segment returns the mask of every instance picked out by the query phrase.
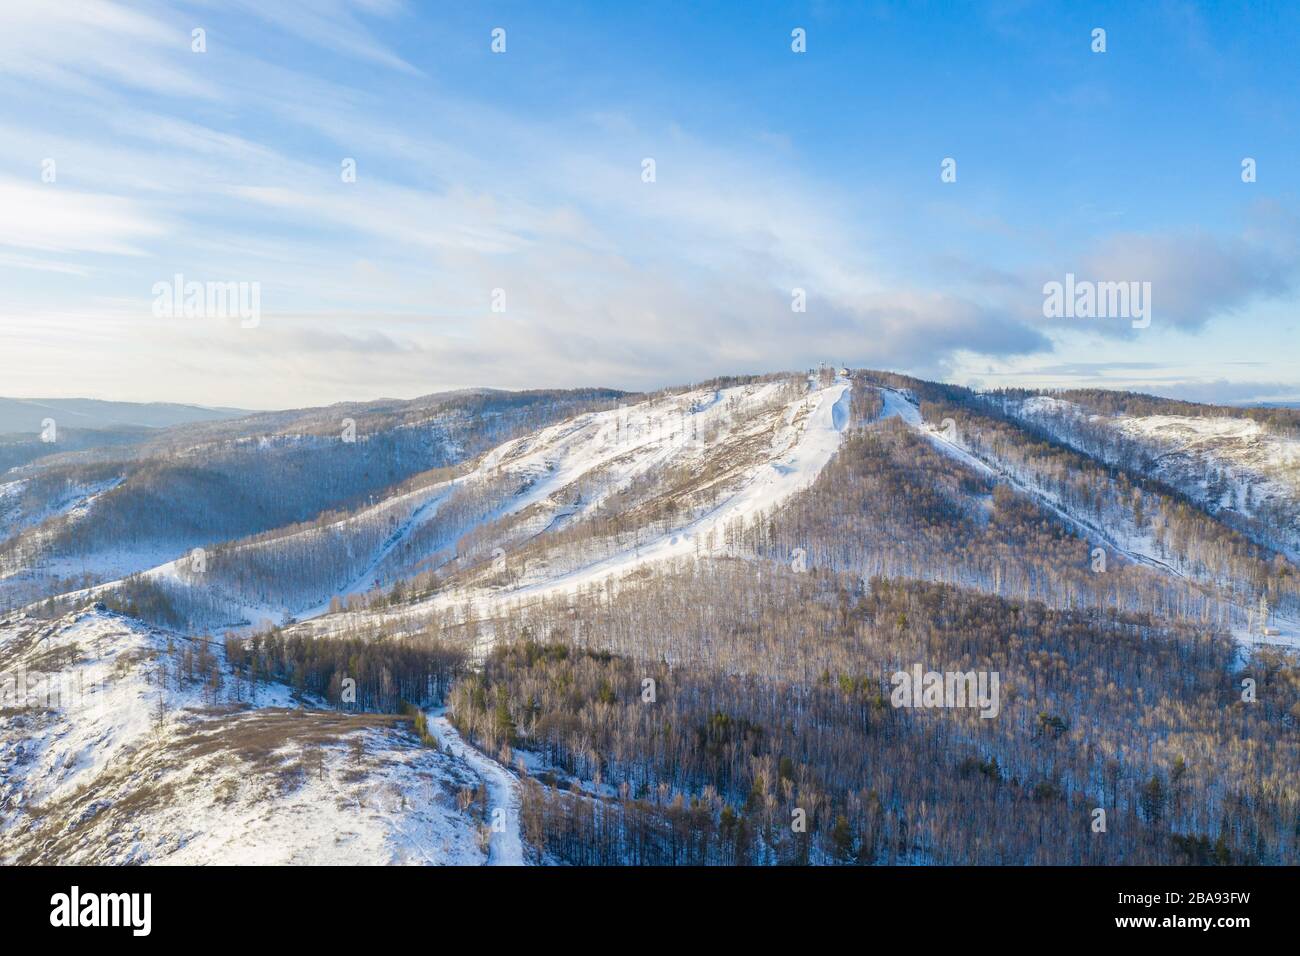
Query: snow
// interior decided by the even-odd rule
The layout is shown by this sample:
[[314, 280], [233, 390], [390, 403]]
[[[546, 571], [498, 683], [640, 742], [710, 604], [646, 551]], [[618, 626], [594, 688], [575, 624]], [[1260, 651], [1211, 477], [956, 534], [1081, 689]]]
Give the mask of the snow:
[[[39, 751], [40, 757], [26, 762], [24, 793], [28, 800], [39, 803], [62, 799], [108, 767], [148, 733], [161, 696], [169, 707], [185, 707], [199, 703], [195, 692], [167, 691], [154, 683], [152, 663], [168, 646], [162, 633], [110, 612], [89, 610], [44, 627], [22, 616], [0, 625], [0, 650], [8, 652], [23, 639], [32, 645], [16, 657], [6, 652], [4, 673], [12, 678], [26, 675], [28, 692], [38, 706], [48, 706], [62, 718], [47, 736], [26, 734], [24, 751]], [[270, 692], [262, 688], [253, 702], [265, 706], [290, 704], [289, 691]], [[22, 681], [5, 687], [9, 695], [22, 692]]]
[[[331, 601], [414, 575], [442, 550], [482, 525], [493, 523], [508, 536], [501, 543], [511, 547], [591, 518], [616, 495], [648, 495], [673, 473], [709, 475], [708, 484], [669, 534], [592, 560], [584, 567], [533, 568], [516, 579], [510, 597], [530, 596], [583, 586], [654, 562], [719, 551], [726, 525], [776, 508], [791, 495], [811, 484], [838, 448], [849, 417], [850, 382], [840, 377], [824, 387], [819, 381], [782, 378], [717, 389], [707, 388], [665, 394], [613, 409], [579, 415], [494, 447], [463, 474], [387, 498], [326, 525], [225, 545], [221, 559], [233, 568], [246, 548], [345, 549], [332, 563], [350, 569], [346, 580], [295, 587], [289, 582], [274, 587], [270, 596], [236, 593], [224, 578], [239, 582], [237, 573], [198, 578], [187, 569], [188, 553], [169, 552], [150, 564], [139, 565], [140, 554], [123, 555], [118, 567], [147, 566], [144, 577], [203, 592], [198, 607], [222, 607], [222, 620], [204, 620], [207, 628], [244, 631], [281, 623], [287, 615], [302, 622], [329, 615]], [[408, 544], [450, 501], [483, 501], [487, 509], [417, 550]], [[119, 578], [70, 594], [71, 599], [90, 600], [122, 584]], [[472, 599], [493, 602], [508, 594], [497, 588], [480, 590]], [[380, 524], [392, 529], [381, 539], [374, 531]]]
[[439, 708], [427, 712], [429, 730], [438, 740], [443, 749], [470, 766], [483, 781], [488, 793], [490, 840], [488, 864], [496, 866], [521, 866], [525, 864], [519, 818], [520, 806], [519, 784], [516, 778], [499, 764], [465, 743], [445, 715], [445, 709]]
[[367, 766], [361, 779], [347, 745], [328, 746], [322, 773], [309, 765], [299, 785], [288, 794], [276, 793], [272, 806], [251, 798], [255, 789], [231, 774], [203, 774], [203, 791], [235, 786], [234, 808], [205, 806], [199, 793], [186, 807], [164, 810], [151, 820], [151, 830], [166, 835], [175, 848], [156, 861], [170, 865], [482, 865], [475, 823], [456, 809], [454, 793], [442, 785], [444, 780], [468, 788], [474, 781], [450, 759], [425, 748], [397, 745], [385, 734], [368, 732], [363, 735]]
[[[1156, 463], [1157, 472], [1178, 485], [1195, 487], [1204, 499], [1210, 492], [1205, 473], [1212, 467], [1221, 470], [1230, 487], [1230, 502], [1211, 501], [1251, 513], [1264, 501], [1281, 501], [1289, 503], [1293, 514], [1300, 511], [1300, 440], [1273, 433], [1253, 419], [1229, 417], [1198, 417], [1155, 415], [1142, 417], [1120, 417], [1113, 422], [1114, 427], [1129, 437], [1147, 442], [1162, 454]], [[1247, 488], [1255, 505], [1247, 504]]]
[[[226, 608], [231, 617], [216, 629], [248, 632], [280, 624], [287, 613], [306, 619], [327, 613], [333, 596], [344, 597], [371, 589], [385, 560], [417, 529], [435, 516], [440, 505], [460, 479], [442, 481], [395, 495], [325, 525], [287, 533], [269, 540], [234, 542], [226, 551], [236, 558], [241, 551], [286, 544], [319, 541], [322, 548], [333, 535], [352, 541], [355, 528], [370, 522], [389, 520], [400, 522], [371, 557], [364, 569], [317, 604], [302, 610], [287, 593], [273, 603], [258, 603], [238, 598], [210, 582], [202, 586]], [[177, 558], [175, 544], [162, 544], [146, 548], [118, 549], [103, 555], [47, 562], [41, 567], [71, 575], [92, 569], [101, 574], [122, 574], [117, 578], [63, 595], [74, 601], [90, 601], [122, 585], [129, 570], [145, 566], [142, 577], [183, 587], [194, 587], [194, 580], [184, 573], [191, 558], [191, 548]]]
[[[962, 445], [956, 431], [924, 422], [914, 399], [897, 390], [880, 387], [883, 402], [882, 417], [900, 417], [937, 449], [980, 474], [1006, 483], [1061, 519], [1066, 525], [1082, 533], [1089, 541], [1103, 545], [1110, 551], [1163, 574], [1184, 578], [1190, 576], [1174, 562], [1159, 556], [1153, 538], [1135, 529], [1101, 528], [1094, 522], [1069, 510], [1060, 499], [1037, 484], [1031, 476], [1021, 475], [997, 462], [989, 463]], [[1245, 627], [1233, 628], [1234, 639], [1244, 648], [1260, 645], [1300, 649], [1300, 623], [1276, 614], [1271, 624], [1278, 633], [1265, 635]], [[1038, 396], [1023, 403], [1038, 413], [1082, 415], [1081, 406], [1044, 396]], [[1193, 429], [1198, 436], [1256, 434], [1253, 429], [1241, 429], [1239, 421], [1231, 426], [1214, 419], [1186, 419], [1179, 422], [1212, 423]], [[1158, 433], [1170, 423], [1143, 420], [1146, 428]], [[1152, 416], [1169, 420], [1173, 416]]]
[[1237, 470], [1258, 483], [1275, 484], [1285, 493], [1300, 493], [1300, 440], [1271, 432], [1263, 425], [1251, 419], [1228, 417], [1198, 417], [1155, 415], [1142, 417], [1120, 417], [1113, 425], [1126, 435], [1148, 441], [1165, 451]]
[[[1060, 441], [1113, 462], [1122, 451], [1096, 439], [1096, 429], [1109, 429], [1145, 450], [1151, 455], [1150, 473], [1174, 486], [1208, 510], [1267, 546], [1283, 552], [1293, 560], [1300, 560], [1300, 439], [1274, 431], [1254, 419], [1228, 414], [1193, 416], [1180, 415], [1110, 416], [1089, 413], [1080, 406], [1043, 395], [1006, 404], [1007, 410], [1048, 430]], [[1235, 519], [1241, 515], [1250, 520], [1245, 524]], [[1091, 430], [1076, 427], [1086, 421]]]
[[1085, 414], [1081, 406], [1076, 403], [1049, 396], [1039, 395], [1024, 400], [1021, 404], [1020, 409], [1023, 414], [1036, 416], [1051, 415], [1063, 415], [1081, 417]]
[[792, 495], [812, 484], [839, 448], [848, 416], [850, 385], [847, 380], [838, 381], [814, 394], [814, 406], [797, 435], [770, 448], [771, 457], [758, 464], [736, 491], [704, 516], [636, 548], [555, 579], [520, 589], [514, 596], [572, 590], [613, 575], [623, 575], [646, 563], [668, 561], [694, 554], [711, 533], [720, 532], [728, 524], [773, 510]]
[[914, 398], [898, 390], [886, 387], [879, 387], [879, 391], [883, 405], [880, 418], [900, 417], [905, 423], [914, 426], [919, 426], [922, 421], [921, 412]]
[[838, 449], [847, 417], [850, 384], [840, 381], [818, 393], [815, 407], [797, 438], [756, 469], [738, 491], [703, 517], [678, 530], [660, 536], [639, 547], [550, 580], [525, 587], [510, 593], [511, 598], [544, 596], [560, 591], [571, 592], [606, 578], [624, 575], [644, 565], [687, 557], [707, 547], [710, 534], [714, 535], [713, 553], [723, 553], [724, 547], [716, 541], [727, 524], [773, 510], [795, 493], [811, 485]]
[[[631, 573], [644, 566], [704, 555], [727, 554], [724, 531], [732, 522], [747, 521], [777, 508], [791, 496], [811, 485], [839, 449], [849, 418], [851, 382], [839, 377], [823, 388], [809, 382], [807, 390], [791, 401], [782, 398], [783, 381], [742, 386], [716, 391], [698, 391], [610, 411], [581, 416], [503, 445], [485, 457], [477, 473], [516, 474], [526, 486], [499, 514], [513, 514], [544, 505], [554, 508], [556, 516], [571, 520], [591, 512], [599, 503], [636, 478], [678, 466], [702, 472], [707, 464], [722, 459], [741, 472], [712, 508], [676, 528], [607, 557], [556, 573], [547, 568], [527, 572], [513, 588], [451, 589], [398, 611], [370, 613], [370, 621], [400, 619], [409, 623], [439, 608], [472, 604], [483, 614], [504, 603], [570, 593]], [[596, 491], [579, 504], [564, 504], [567, 490], [582, 478]], [[350, 624], [349, 615], [336, 615], [340, 620], [319, 622], [325, 630]], [[713, 427], [721, 431], [711, 443], [694, 437]], [[765, 439], [755, 451], [755, 438]]]
[[[0, 710], [0, 863], [22, 860], [52, 863], [259, 864], [405, 864], [476, 865], [484, 862], [478, 819], [458, 808], [457, 792], [474, 790], [483, 775], [493, 800], [518, 811], [481, 754], [468, 761], [420, 744], [404, 726], [383, 717], [319, 709], [295, 698], [284, 685], [262, 682], [236, 702], [197, 683], [179, 686], [173, 670], [187, 639], [93, 607], [49, 623], [21, 615], [0, 621], [0, 682], [8, 696]], [[497, 856], [511, 860], [514, 850], [507, 835]], [[160, 662], [170, 665], [165, 683], [157, 678]]]
[[39, 509], [25, 514], [15, 513], [18, 507], [9, 499], [17, 499], [29, 479], [19, 479], [0, 485], [0, 535], [10, 536], [27, 529], [36, 527], [45, 521], [62, 516], [75, 520], [86, 515], [97, 499], [121, 484], [122, 478], [118, 477], [97, 482], [66, 484], [59, 493], [44, 501]]
[[430, 493], [424, 491], [419, 494], [428, 496], [415, 507], [409, 515], [389, 537], [371, 559], [367, 567], [351, 582], [335, 592], [329, 600], [299, 613], [296, 617], [306, 620], [326, 613], [334, 597], [342, 599], [350, 595], [368, 590], [377, 583], [380, 569], [384, 563], [413, 533], [436, 515], [439, 507], [447, 497], [457, 481], [439, 484]]

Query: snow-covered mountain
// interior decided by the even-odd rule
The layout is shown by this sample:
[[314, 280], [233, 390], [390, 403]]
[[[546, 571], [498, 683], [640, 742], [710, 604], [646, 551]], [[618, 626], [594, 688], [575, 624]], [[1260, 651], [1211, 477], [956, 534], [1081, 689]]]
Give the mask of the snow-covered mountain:
[[[401, 601], [354, 601], [352, 611], [326, 615], [323, 603], [294, 614], [303, 633], [326, 634], [380, 628], [387, 632], [419, 631], [433, 616], [467, 609], [489, 618], [500, 608], [608, 586], [634, 578], [641, 568], [753, 554], [740, 540], [761, 531], [791, 497], [814, 484], [830, 464], [852, 421], [853, 384], [843, 377], [825, 383], [808, 381], [803, 396], [786, 381], [784, 402], [771, 405], [774, 383], [737, 387], [713, 395], [697, 391], [567, 422], [492, 450], [466, 478], [465, 489], [504, 480], [473, 525], [456, 524], [431, 547], [414, 522], [404, 523], [379, 549], [384, 558], [367, 569], [388, 568], [372, 582], [386, 587], [404, 579], [413, 583]], [[1256, 575], [1269, 566], [1266, 551], [1238, 569], [1215, 557], [1218, 523], [1207, 514], [1195, 529], [1175, 532], [1158, 513], [1168, 499], [1132, 488], [1097, 462], [1086, 496], [1062, 481], [1061, 467], [1024, 454], [1037, 439], [1012, 432], [1014, 445], [986, 430], [993, 423], [948, 418], [910, 389], [858, 379], [858, 401], [876, 406], [869, 428], [898, 421], [963, 474], [986, 485], [988, 493], [960, 496], [960, 506], [976, 526], [986, 521], [992, 490], [999, 488], [1026, 502], [1079, 542], [1085, 568], [1097, 546], [1134, 581], [1139, 568], [1151, 585], [1193, 594], [1244, 643], [1300, 644], [1300, 606], [1293, 586], [1271, 595], [1267, 625], [1259, 619]], [[660, 423], [681, 414], [683, 406], [707, 422], [707, 408], [726, 424], [706, 443], [691, 439], [693, 425], [665, 430]], [[795, 568], [828, 563], [797, 544], [765, 552]], [[921, 551], [922, 576], [941, 573], [947, 555]], [[873, 573], [881, 565], [831, 560], [842, 569]], [[434, 551], [434, 570], [415, 580], [409, 576]], [[429, 496], [440, 501], [464, 490], [443, 488]], [[627, 431], [615, 448], [606, 440], [625, 426]], [[614, 509], [622, 523], [608, 519]]]
[[516, 434], [525, 433], [586, 408], [612, 406], [619, 393], [587, 389], [564, 392], [455, 392], [405, 402], [383, 401], [277, 413], [166, 428], [137, 443], [61, 453], [59, 441], [41, 445], [49, 454], [0, 475], [0, 608], [20, 606], [36, 599], [147, 570], [199, 548], [320, 519], [325, 512], [354, 509], [389, 496], [403, 483], [434, 469], [453, 467]]
[[[1127, 769], [1106, 791], [1150, 826], [1138, 787], [1183, 761], [1206, 806], [1275, 799], [1285, 757], [1277, 728], [1300, 715], [1294, 648], [1300, 647], [1300, 580], [1288, 537], [1298, 500], [1289, 410], [1195, 410], [1138, 396], [987, 395], [889, 373], [827, 369], [725, 380], [638, 396], [598, 392], [463, 395], [354, 415], [355, 442], [332, 434], [336, 409], [190, 426], [145, 448], [47, 461], [0, 475], [3, 587], [20, 608], [0, 622], [0, 676], [11, 681], [0, 717], [0, 860], [8, 862], [583, 862], [565, 828], [616, 810], [659, 822], [674, 800], [697, 800], [720, 835], [730, 812], [755, 819], [746, 854], [760, 862], [805, 852], [770, 830], [785, 789], [832, 793], [864, 860], [895, 859], [876, 843], [861, 767], [816, 735], [838, 726], [836, 742], [888, 726], [873, 760], [945, 760], [1002, 788], [978, 798], [1033, 803], [1045, 826], [1061, 827], [1115, 762]], [[929, 654], [965, 669], [980, 661], [1005, 672], [1011, 721], [929, 735], [882, 712], [890, 670]], [[1244, 674], [1262, 685], [1265, 705], [1222, 723], [1212, 688], [1237, 686]], [[1264, 790], [1224, 795], [1201, 756], [1228, 752]], [[914, 840], [905, 826], [906, 860], [987, 860]], [[1114, 850], [1117, 861], [1163, 860], [1137, 837]], [[813, 858], [830, 862], [840, 852], [828, 824]], [[916, 813], [911, 791], [890, 795], [896, 813]], [[971, 788], [956, 784], [936, 797], [948, 809]], [[1068, 713], [1088, 714], [1089, 736], [1069, 727]], [[803, 713], [818, 715], [816, 728], [793, 729]], [[1269, 853], [1291, 853], [1285, 834]]]
[[843, 378], [822, 380], [785, 376], [741, 385], [689, 389], [578, 416], [496, 446], [457, 474], [441, 470], [417, 476], [380, 501], [320, 521], [242, 540], [164, 562], [129, 582], [112, 582], [75, 593], [86, 600], [112, 591], [158, 593], [186, 622], [214, 628], [264, 626], [292, 618], [314, 618], [407, 581], [456, 578], [455, 600], [487, 600], [582, 586], [650, 562], [726, 552], [728, 528], [755, 520], [813, 481], [837, 449], [849, 417], [850, 382]]
[[[475, 603], [484, 610], [504, 601], [531, 599], [591, 587], [653, 564], [725, 555], [730, 552], [729, 534], [776, 511], [791, 496], [811, 485], [834, 455], [850, 419], [851, 383], [846, 379], [784, 378], [723, 388], [695, 389], [609, 411], [583, 416], [494, 448], [462, 482], [461, 495], [490, 487], [494, 505], [471, 527], [455, 527], [459, 538], [434, 568], [441, 578], [438, 594], [404, 604], [393, 616], [408, 621], [451, 604]], [[379, 567], [392, 578], [395, 555], [404, 555], [407, 568], [428, 551], [407, 541], [388, 549]], [[330, 628], [351, 626], [347, 615], [324, 623]]]

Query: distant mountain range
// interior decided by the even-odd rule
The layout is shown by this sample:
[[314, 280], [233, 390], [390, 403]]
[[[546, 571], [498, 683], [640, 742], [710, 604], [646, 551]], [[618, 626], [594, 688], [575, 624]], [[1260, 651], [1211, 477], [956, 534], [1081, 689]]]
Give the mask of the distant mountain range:
[[225, 420], [247, 416], [253, 412], [231, 408], [215, 408], [173, 403], [140, 403], [118, 402], [79, 398], [0, 398], [0, 434], [40, 434], [43, 420], [53, 418], [60, 427], [90, 430], [114, 430], [126, 428], [163, 428], [181, 424]]

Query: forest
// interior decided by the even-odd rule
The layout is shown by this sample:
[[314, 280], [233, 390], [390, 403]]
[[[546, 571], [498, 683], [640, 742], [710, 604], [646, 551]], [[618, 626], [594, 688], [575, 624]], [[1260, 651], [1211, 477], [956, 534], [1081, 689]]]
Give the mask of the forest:
[[[452, 688], [448, 701], [459, 730], [508, 763], [527, 751], [532, 778], [527, 807], [537, 851], [571, 862], [781, 862], [1090, 863], [1279, 862], [1296, 859], [1300, 837], [1300, 670], [1286, 656], [1264, 653], [1242, 670], [1223, 635], [1118, 612], [1056, 611], [1036, 602], [1019, 603], [946, 585], [873, 579], [866, 588], [843, 576], [795, 573], [777, 566], [757, 576], [740, 563], [721, 563], [624, 587], [611, 599], [525, 610], [493, 627], [517, 637], [493, 648], [480, 674], [468, 674]], [[1002, 679], [1002, 711], [993, 721], [962, 710], [914, 711], [890, 707], [888, 674], [917, 662], [939, 669], [997, 671]], [[1106, 812], [1104, 834], [1091, 829], [1096, 809]], [[790, 829], [797, 809], [807, 816], [803, 834]], [[1242, 699], [1246, 679], [1254, 681], [1255, 699]]]

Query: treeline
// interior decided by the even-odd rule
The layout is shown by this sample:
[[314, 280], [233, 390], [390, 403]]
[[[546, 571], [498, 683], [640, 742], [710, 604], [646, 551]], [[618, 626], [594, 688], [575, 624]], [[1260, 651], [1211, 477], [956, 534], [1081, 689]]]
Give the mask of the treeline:
[[814, 862], [871, 864], [888, 858], [874, 833], [855, 838], [844, 815], [836, 816], [829, 837], [817, 830], [797, 833], [766, 815], [738, 810], [715, 795], [686, 797], [679, 792], [662, 803], [649, 798], [594, 799], [527, 778], [522, 783], [520, 822], [524, 840], [540, 861], [583, 866], [739, 866], [768, 863], [806, 865]]
[[[227, 607], [207, 594], [196, 595], [174, 580], [150, 578], [142, 574], [131, 574], [112, 588], [97, 593], [96, 599], [110, 610], [155, 625], [179, 631], [186, 630], [197, 619], [219, 616]], [[87, 600], [86, 595], [64, 588], [60, 592], [31, 605], [24, 610], [34, 617], [51, 621], [83, 606]], [[90, 587], [91, 581], [81, 581], [80, 588]]]
[[341, 708], [386, 713], [402, 712], [404, 703], [423, 704], [431, 700], [440, 700], [465, 666], [464, 650], [426, 636], [387, 641], [315, 638], [273, 630], [244, 637], [226, 634], [223, 646], [236, 698], [266, 679], [282, 683], [299, 693], [321, 698]]

